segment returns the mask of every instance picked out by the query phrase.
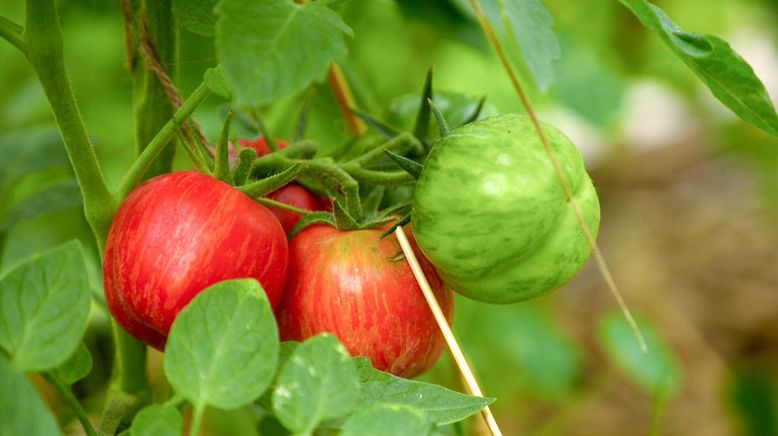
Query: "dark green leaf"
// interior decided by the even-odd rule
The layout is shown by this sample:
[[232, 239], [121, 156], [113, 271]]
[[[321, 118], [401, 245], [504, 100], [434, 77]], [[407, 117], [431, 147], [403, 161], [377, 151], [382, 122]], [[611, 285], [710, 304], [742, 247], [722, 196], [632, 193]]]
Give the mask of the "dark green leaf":
[[183, 432], [184, 426], [182, 414], [175, 407], [156, 404], [145, 407], [133, 419], [130, 431], [130, 436], [180, 436]]
[[217, 20], [213, 10], [218, 0], [173, 0], [172, 7], [173, 12], [178, 19], [179, 24], [188, 30], [194, 33], [206, 36], [212, 36], [214, 32], [214, 27]]
[[165, 351], [164, 362], [165, 373], [174, 389], [197, 407], [205, 404], [227, 409], [234, 408], [250, 403], [262, 394], [272, 379], [277, 362], [279, 345], [276, 323], [266, 296], [259, 283], [252, 279], [241, 279], [222, 282], [207, 288], [182, 310], [172, 326]]
[[4, 357], [0, 354], [0, 394], [3, 398], [0, 402], [0, 435], [48, 436], [61, 434], [51, 412], [34, 388], [21, 372], [16, 371]]
[[742, 119], [773, 135], [778, 135], [778, 116], [771, 100], [763, 84], [755, 74], [749, 64], [732, 49], [727, 42], [715, 36], [687, 32], [680, 28], [659, 8], [644, 0], [619, 0], [647, 27], [658, 35], [687, 65], [708, 87], [716, 97]]
[[221, 64], [213, 68], [208, 68], [204, 74], [204, 82], [210, 91], [228, 100], [232, 98], [232, 90], [229, 83], [225, 77], [223, 71]]
[[639, 321], [639, 325], [642, 333], [645, 338], [648, 351], [645, 355], [641, 350], [628, 323], [620, 312], [612, 312], [601, 319], [599, 332], [601, 343], [607, 353], [617, 366], [649, 394], [663, 397], [672, 393], [679, 388], [680, 375], [679, 365], [659, 334], [645, 322]]
[[58, 382], [65, 386], [69, 386], [87, 376], [91, 370], [92, 366], [92, 358], [86, 346], [81, 342], [75, 352], [66, 362], [50, 371], [49, 374]]
[[0, 345], [8, 354], [14, 366], [22, 371], [40, 371], [53, 368], [65, 362], [75, 351], [86, 328], [91, 299], [86, 267], [83, 260], [85, 255], [78, 241], [71, 241], [56, 248], [34, 256], [11, 271], [0, 280]]
[[295, 93], [303, 89], [313, 82], [323, 79], [332, 62], [343, 60], [347, 52], [345, 36], [352, 36], [352, 31], [334, 11], [316, 2], [307, 2], [301, 5], [288, 0], [267, 0], [260, 2], [253, 0], [222, 0], [217, 7], [217, 12], [220, 16], [216, 29], [216, 46], [227, 77], [240, 100], [253, 105]]
[[302, 433], [309, 433], [320, 422], [324, 420], [338, 418], [352, 412], [356, 406], [359, 396], [359, 378], [354, 364], [348, 353], [335, 336], [324, 334], [312, 338], [297, 347], [281, 370], [272, 398], [273, 408], [277, 417], [288, 429]]
[[37, 192], [10, 207], [3, 222], [0, 225], [0, 231], [6, 230], [13, 226], [21, 220], [31, 219], [44, 214], [75, 207], [82, 205], [82, 199], [80, 190], [75, 180], [68, 180]]
[[359, 436], [363, 435], [380, 436], [403, 436], [407, 435], [422, 436], [429, 436], [432, 432], [432, 426], [423, 412], [415, 408], [397, 404], [374, 404], [369, 407], [362, 409], [347, 419], [343, 427], [342, 436]]
[[486, 406], [492, 403], [495, 399], [474, 397], [458, 393], [437, 385], [402, 378], [374, 369], [367, 358], [361, 357], [355, 359], [362, 386], [360, 400], [360, 404], [365, 405], [384, 403], [396, 404], [414, 407], [424, 412], [432, 423], [440, 425], [456, 422], [476, 413]]

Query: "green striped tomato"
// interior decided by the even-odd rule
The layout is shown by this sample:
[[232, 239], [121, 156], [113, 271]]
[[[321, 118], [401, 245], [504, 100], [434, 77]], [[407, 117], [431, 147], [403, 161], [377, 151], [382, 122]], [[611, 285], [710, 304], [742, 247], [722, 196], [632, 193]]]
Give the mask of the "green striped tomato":
[[[435, 144], [425, 162], [415, 190], [412, 213], [413, 228], [419, 245], [450, 288], [472, 299], [493, 303], [510, 303], [528, 299], [561, 286], [578, 272], [590, 255], [590, 249], [549, 158], [528, 117], [511, 114], [474, 122], [456, 129]], [[598, 197], [577, 149], [560, 131], [549, 125], [543, 125], [590, 231], [596, 236], [599, 226], [600, 213]]]

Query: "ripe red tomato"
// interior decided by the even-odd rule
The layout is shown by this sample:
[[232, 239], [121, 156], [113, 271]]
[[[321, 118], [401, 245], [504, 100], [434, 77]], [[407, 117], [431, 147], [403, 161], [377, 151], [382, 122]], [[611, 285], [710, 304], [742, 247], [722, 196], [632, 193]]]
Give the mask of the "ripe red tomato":
[[[444, 345], [444, 340], [431, 312], [407, 262], [399, 255], [403, 252], [394, 236], [378, 239], [384, 229], [342, 231], [326, 225], [315, 225], [305, 229], [293, 239], [290, 245], [290, 276], [279, 312], [280, 333], [283, 340], [302, 340], [323, 332], [329, 332], [336, 335], [353, 356], [368, 356], [375, 368], [405, 377], [417, 375], [430, 368], [438, 358]], [[453, 295], [445, 286], [429, 263], [420, 255], [420, 262], [449, 321], [453, 314]]]
[[[291, 183], [267, 195], [268, 198], [302, 209], [313, 211], [323, 210], [318, 197], [317, 197], [305, 188], [298, 184]], [[270, 211], [276, 216], [286, 233], [290, 232], [302, 217], [302, 214], [273, 207], [269, 207]]]
[[[256, 150], [258, 158], [271, 153], [271, 150], [268, 144], [266, 139], [262, 136], [258, 138], [253, 140], [245, 139], [240, 139], [238, 142], [240, 146], [247, 148], [252, 148]], [[274, 140], [279, 149], [283, 149], [287, 147], [288, 143], [282, 140]]]
[[279, 223], [267, 209], [227, 184], [202, 174], [191, 172], [177, 172], [153, 178], [135, 189], [126, 199], [117, 212], [108, 235], [104, 264], [104, 284], [107, 302], [114, 317], [129, 333], [155, 348], [162, 349], [173, 321], [182, 308], [206, 287], [227, 279], [254, 277], [261, 283], [274, 307], [280, 302], [285, 284], [288, 265], [288, 247], [285, 235]]

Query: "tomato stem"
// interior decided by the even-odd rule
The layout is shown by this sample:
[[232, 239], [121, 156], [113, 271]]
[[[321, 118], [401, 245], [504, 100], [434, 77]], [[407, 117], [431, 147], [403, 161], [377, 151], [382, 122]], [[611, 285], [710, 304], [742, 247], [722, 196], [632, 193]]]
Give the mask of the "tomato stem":
[[0, 16], [0, 38], [4, 39], [21, 51], [24, 52], [24, 43], [22, 36], [23, 28], [19, 25], [5, 17]]
[[408, 132], [402, 132], [401, 134], [371, 149], [365, 153], [349, 161], [349, 163], [353, 163], [364, 166], [377, 160], [384, 157], [385, 150], [390, 150], [402, 155], [412, 150], [423, 154], [424, 148], [420, 141], [412, 134]]
[[26, 5], [26, 24], [21, 36], [23, 52], [37, 75], [49, 102], [62, 137], [69, 158], [84, 199], [84, 214], [96, 238], [101, 253], [116, 206], [116, 201], [108, 189], [97, 158], [88, 136], [67, 75], [64, 63], [62, 34], [54, 0], [27, 0]]
[[120, 184], [117, 194], [117, 198], [122, 201], [138, 184], [148, 169], [167, 143], [175, 136], [177, 130], [194, 111], [208, 96], [210, 92], [207, 86], [203, 83], [201, 83], [173, 116], [154, 137], [141, 154], [135, 161], [125, 175]]
[[48, 373], [42, 373], [42, 375], [46, 380], [46, 381], [57, 390], [73, 412], [81, 424], [85, 432], [89, 436], [97, 436], [97, 433], [85, 412], [73, 394], [71, 387], [62, 384]]

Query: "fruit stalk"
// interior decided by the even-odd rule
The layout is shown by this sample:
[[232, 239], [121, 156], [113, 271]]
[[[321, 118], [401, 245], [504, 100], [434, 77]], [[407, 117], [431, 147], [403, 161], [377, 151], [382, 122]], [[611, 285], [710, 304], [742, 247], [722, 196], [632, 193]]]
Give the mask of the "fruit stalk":
[[[407, 260], [430, 308], [459, 369], [462, 375], [469, 393], [475, 396], [484, 397], [474, 374], [465, 357], [427, 280], [403, 229], [400, 225], [395, 229], [395, 234]], [[493, 436], [502, 436], [501, 431], [488, 405], [480, 411], [490, 431]]]

